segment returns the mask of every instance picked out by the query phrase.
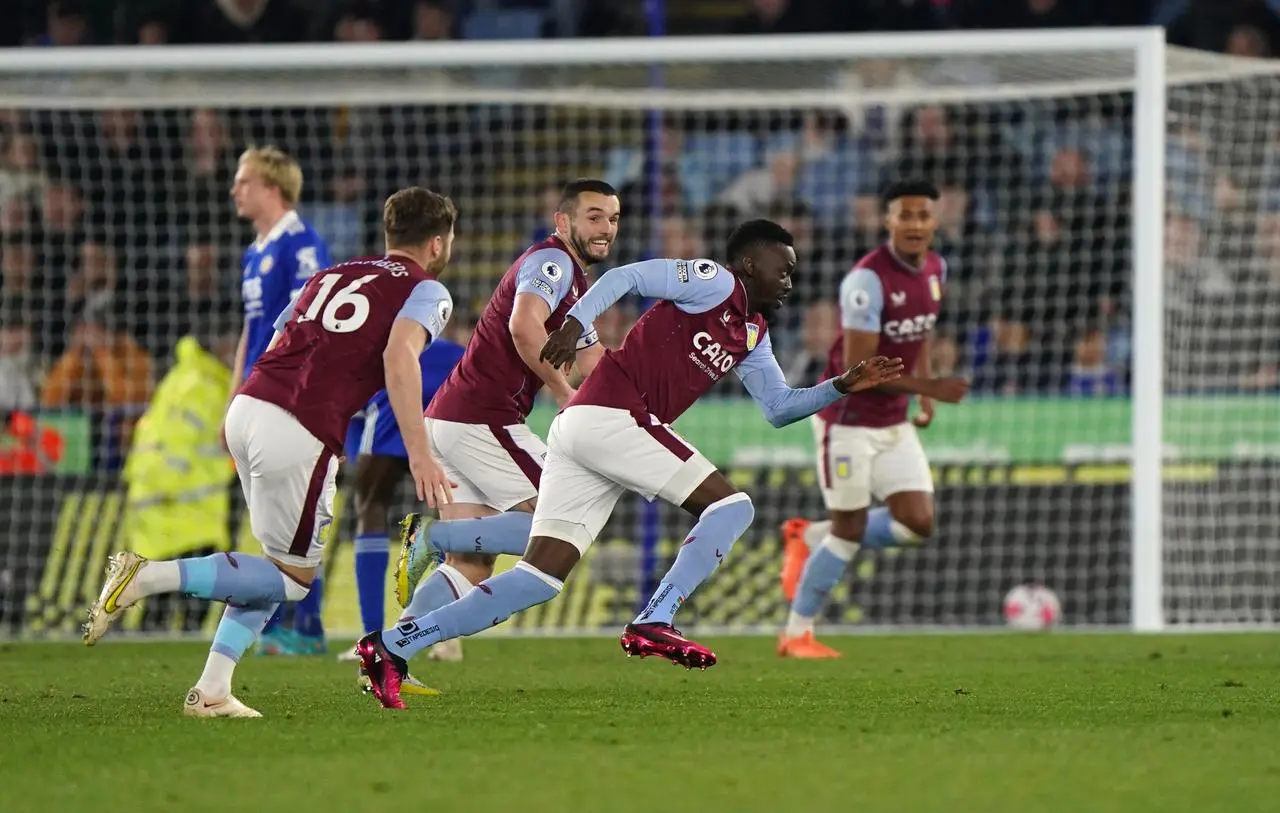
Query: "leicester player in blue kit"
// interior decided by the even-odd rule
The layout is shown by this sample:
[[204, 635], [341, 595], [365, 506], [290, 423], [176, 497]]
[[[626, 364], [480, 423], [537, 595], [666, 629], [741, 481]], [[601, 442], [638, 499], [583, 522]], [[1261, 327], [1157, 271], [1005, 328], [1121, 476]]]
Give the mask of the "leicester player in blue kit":
[[[244, 325], [233, 366], [233, 398], [274, 335], [273, 321], [315, 272], [332, 264], [326, 242], [294, 211], [304, 183], [301, 169], [296, 160], [275, 147], [254, 147], [242, 152], [231, 193], [239, 216], [252, 223], [258, 238], [243, 252], [241, 292], [244, 312]], [[322, 585], [318, 575], [306, 599], [295, 605], [292, 629], [279, 624], [279, 614], [272, 618], [262, 634], [259, 651], [266, 654], [314, 654], [326, 651], [321, 617]]]
[[[354, 498], [357, 514], [354, 566], [362, 624], [366, 633], [383, 629], [387, 572], [390, 562], [389, 510], [397, 483], [407, 477], [410, 471], [407, 452], [385, 390], [381, 390], [352, 421], [349, 427], [344, 450], [349, 465], [353, 463]], [[464, 344], [450, 339], [447, 333], [431, 343], [420, 358], [423, 403], [427, 405], [466, 351]], [[410, 677], [401, 689], [404, 694], [437, 694]], [[359, 655], [350, 649], [339, 656], [339, 660], [359, 661]], [[361, 670], [358, 682], [367, 692], [369, 683]]]

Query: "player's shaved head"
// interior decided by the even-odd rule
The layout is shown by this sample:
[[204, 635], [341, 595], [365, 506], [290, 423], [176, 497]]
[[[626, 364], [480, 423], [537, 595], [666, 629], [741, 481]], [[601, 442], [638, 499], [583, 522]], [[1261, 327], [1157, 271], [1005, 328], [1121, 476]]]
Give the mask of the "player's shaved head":
[[794, 247], [794, 237], [787, 229], [775, 222], [763, 219], [742, 222], [729, 236], [726, 251], [726, 259], [729, 267], [737, 269], [741, 267], [742, 261], [761, 248], [769, 245]]
[[417, 247], [437, 237], [444, 238], [453, 231], [457, 218], [457, 210], [450, 198], [420, 187], [410, 187], [398, 191], [390, 196], [384, 204], [383, 225], [388, 249]]
[[581, 197], [587, 193], [607, 197], [619, 198], [618, 193], [614, 187], [603, 180], [587, 178], [581, 178], [566, 184], [562, 190], [558, 211], [564, 214], [571, 215], [575, 214]]
[[747, 293], [749, 309], [754, 312], [770, 313], [780, 307], [792, 288], [791, 276], [797, 263], [793, 235], [786, 229], [773, 221], [761, 219], [744, 222], [730, 234], [726, 251], [728, 267], [741, 279]]

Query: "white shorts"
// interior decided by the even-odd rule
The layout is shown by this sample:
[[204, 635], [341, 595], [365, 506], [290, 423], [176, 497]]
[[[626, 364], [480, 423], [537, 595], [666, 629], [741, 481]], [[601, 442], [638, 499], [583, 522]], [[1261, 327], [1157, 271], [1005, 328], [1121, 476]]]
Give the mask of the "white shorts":
[[717, 467], [655, 416], [637, 416], [625, 410], [588, 405], [567, 407], [552, 423], [548, 438], [549, 451], [530, 536], [545, 536], [568, 541], [584, 553], [603, 528], [623, 491], [631, 490], [651, 501], [657, 497], [679, 506]]
[[889, 427], [875, 428], [828, 424], [816, 416], [812, 420], [818, 451], [818, 475], [827, 509], [837, 511], [854, 511], [870, 506], [873, 497], [882, 500], [893, 494], [904, 492], [933, 492], [932, 474], [915, 426], [908, 422]]
[[335, 455], [285, 410], [273, 404], [242, 394], [234, 397], [226, 417], [226, 437], [248, 507], [251, 529], [267, 556], [287, 565], [299, 567], [314, 567], [320, 564], [324, 545], [322, 533], [332, 521], [338, 461]]
[[526, 425], [491, 426], [483, 424], [470, 424], [426, 418], [425, 423], [432, 450], [452, 482], [458, 485], [452, 490], [455, 503], [484, 505], [501, 513], [537, 496], [547, 447]]

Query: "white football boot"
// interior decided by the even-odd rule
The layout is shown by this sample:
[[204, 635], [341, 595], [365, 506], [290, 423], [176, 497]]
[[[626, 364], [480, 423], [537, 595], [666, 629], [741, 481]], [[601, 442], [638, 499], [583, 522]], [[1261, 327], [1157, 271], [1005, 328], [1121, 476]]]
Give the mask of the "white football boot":
[[140, 599], [136, 578], [140, 570], [149, 564], [148, 560], [134, 553], [126, 551], [113, 554], [108, 560], [105, 582], [97, 601], [90, 609], [88, 621], [83, 627], [83, 638], [85, 645], [92, 646], [103, 636], [113, 621]]
[[187, 695], [184, 703], [183, 712], [185, 716], [199, 718], [215, 718], [219, 717], [234, 718], [262, 718], [261, 713], [247, 706], [232, 695], [217, 700], [206, 698], [198, 688], [192, 688]]

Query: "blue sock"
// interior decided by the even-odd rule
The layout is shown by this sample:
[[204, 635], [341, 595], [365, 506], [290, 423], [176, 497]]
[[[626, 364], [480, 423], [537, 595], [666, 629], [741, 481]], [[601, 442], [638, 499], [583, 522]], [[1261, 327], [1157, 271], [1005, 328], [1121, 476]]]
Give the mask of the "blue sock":
[[897, 546], [899, 541], [894, 537], [891, 526], [892, 517], [888, 508], [882, 506], [869, 511], [861, 546], [870, 549], [882, 549]]
[[428, 532], [430, 542], [436, 549], [444, 553], [497, 554], [523, 555], [528, 543], [533, 521], [532, 513], [514, 510], [479, 518], [433, 522]]
[[286, 601], [285, 581], [287, 577], [265, 558], [239, 553], [218, 553], [206, 557], [177, 560], [180, 582], [179, 591], [189, 596], [240, 606], [264, 606]]
[[269, 634], [279, 627], [285, 612], [286, 605], [282, 604], [277, 606], [273, 614], [264, 627], [261, 635]]
[[279, 608], [276, 603], [243, 607], [228, 605], [217, 627], [210, 651], [224, 655], [237, 663], [244, 653], [252, 646], [268, 619]]
[[712, 575], [723, 557], [727, 555], [737, 540], [749, 527], [754, 517], [754, 508], [749, 496], [741, 492], [711, 505], [702, 514], [681, 547], [674, 562], [646, 607], [632, 623], [673, 623], [675, 613], [700, 584]]
[[406, 621], [382, 632], [382, 641], [389, 651], [406, 660], [423, 649], [445, 640], [473, 634], [501, 623], [513, 614], [550, 600], [562, 591], [563, 583], [544, 574], [522, 561], [510, 570], [483, 581], [462, 598], [412, 621]]
[[359, 606], [363, 628], [366, 633], [382, 629], [384, 624], [385, 593], [387, 574], [390, 557], [388, 535], [384, 532], [367, 533], [357, 536], [354, 543], [354, 566]]
[[820, 546], [814, 550], [806, 562], [792, 607], [792, 614], [809, 619], [816, 617], [830, 592], [841, 579], [856, 550], [856, 544], [828, 536]]
[[445, 564], [436, 569], [416, 589], [409, 604], [402, 614], [402, 618], [419, 618], [459, 599], [471, 590], [471, 586], [462, 574], [449, 565]]
[[294, 606], [294, 630], [300, 635], [313, 638], [324, 638], [324, 632], [322, 618], [323, 578], [317, 573], [306, 596]]

